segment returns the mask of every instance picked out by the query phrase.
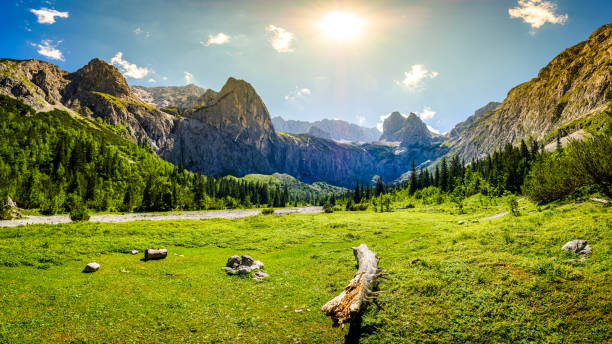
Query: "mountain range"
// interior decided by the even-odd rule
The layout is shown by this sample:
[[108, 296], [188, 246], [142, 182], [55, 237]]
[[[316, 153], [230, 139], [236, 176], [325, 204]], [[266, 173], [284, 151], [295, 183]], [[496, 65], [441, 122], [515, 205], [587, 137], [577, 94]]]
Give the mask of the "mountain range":
[[150, 88], [129, 85], [117, 68], [97, 58], [75, 72], [69, 73], [52, 64], [37, 60], [0, 60], [0, 93], [21, 99], [39, 111], [54, 109], [66, 110], [77, 116], [86, 116], [114, 126], [127, 138], [149, 147], [165, 160], [208, 175], [234, 175], [286, 173], [302, 181], [310, 183], [320, 181], [339, 186], [351, 186], [357, 181], [369, 181], [377, 175], [389, 183], [409, 170], [412, 160], [418, 165], [436, 160], [447, 154], [456, 154], [466, 161], [486, 155], [510, 143], [525, 139], [534, 139], [546, 143], [586, 127], [598, 128], [610, 120], [612, 92], [609, 87], [612, 76], [612, 23], [595, 31], [588, 40], [564, 51], [541, 70], [537, 77], [512, 89], [502, 103], [490, 102], [444, 136], [429, 132], [425, 123], [416, 114], [404, 115], [394, 112], [384, 120], [382, 135], [375, 129], [362, 127], [339, 120], [326, 120], [314, 122], [286, 121], [279, 117], [272, 119], [263, 101], [248, 82], [230, 77], [219, 91], [206, 90], [194, 85]]

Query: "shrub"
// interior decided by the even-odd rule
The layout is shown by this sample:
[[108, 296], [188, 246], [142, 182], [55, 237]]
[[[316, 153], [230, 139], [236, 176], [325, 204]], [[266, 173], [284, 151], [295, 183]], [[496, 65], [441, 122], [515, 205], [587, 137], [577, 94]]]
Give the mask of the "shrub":
[[334, 211], [334, 206], [329, 203], [326, 203], [323, 207], [325, 213], [333, 213]]
[[86, 207], [82, 206], [78, 206], [73, 209], [70, 213], [70, 219], [73, 221], [87, 221], [90, 219], [90, 215], [88, 214], [88, 210]]
[[262, 210], [262, 214], [265, 215], [269, 215], [274, 213], [274, 209], [272, 208], [265, 208]]
[[519, 216], [520, 214], [518, 207], [518, 202], [515, 196], [513, 195], [511, 195], [508, 199], [509, 210], [513, 216]]

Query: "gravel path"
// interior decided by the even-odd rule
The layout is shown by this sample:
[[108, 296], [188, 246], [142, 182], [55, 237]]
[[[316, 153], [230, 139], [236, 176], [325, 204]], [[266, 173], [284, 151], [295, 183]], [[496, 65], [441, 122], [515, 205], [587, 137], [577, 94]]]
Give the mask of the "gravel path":
[[[487, 217], [480, 219], [481, 220], [488, 220], [498, 218], [509, 214], [511, 212], [507, 211], [506, 212], [500, 213]], [[519, 210], [523, 209], [527, 207], [527, 205], [520, 207], [517, 209]]]
[[[189, 212], [153, 213], [106, 214], [104, 215], [92, 215], [89, 222], [117, 223], [122, 222], [148, 220], [152, 221], [165, 220], [190, 219], [190, 220], [213, 219], [219, 218], [224, 219], [237, 219], [261, 214], [262, 209], [250, 209], [248, 210], [235, 210], [213, 211]], [[71, 222], [69, 216], [26, 216], [24, 219], [0, 221], [0, 227], [11, 227], [30, 224], [58, 224]], [[302, 208], [286, 208], [276, 209], [273, 213], [278, 215], [299, 214], [311, 214], [323, 212], [323, 207], [304, 207]]]

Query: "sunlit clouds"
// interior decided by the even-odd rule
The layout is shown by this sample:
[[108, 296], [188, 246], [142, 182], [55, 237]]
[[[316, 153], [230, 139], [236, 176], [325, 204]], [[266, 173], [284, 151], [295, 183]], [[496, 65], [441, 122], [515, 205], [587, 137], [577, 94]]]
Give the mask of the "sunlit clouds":
[[186, 71], [184, 73], [184, 79], [186, 84], [190, 84], [194, 82], [195, 80], [194, 76], [190, 73]]
[[37, 48], [37, 53], [43, 56], [50, 58], [50, 59], [64, 61], [64, 57], [61, 51], [56, 47], [63, 42], [59, 41], [55, 43], [51, 40], [44, 40], [39, 44], [30, 44]]
[[432, 71], [427, 70], [424, 65], [420, 64], [416, 64], [411, 67], [409, 72], [404, 72], [404, 79], [400, 81], [396, 81], [396, 84], [402, 87], [412, 90], [416, 90], [420, 87], [423, 80], [427, 78], [432, 79], [438, 77], [438, 72]]
[[61, 12], [56, 10], [43, 7], [43, 8], [37, 10], [35, 9], [31, 9], [30, 12], [34, 14], [37, 18], [37, 22], [43, 24], [52, 24], [56, 22], [56, 17], [61, 18], [69, 18], [69, 12]]
[[119, 52], [110, 60], [111, 64], [118, 66], [122, 73], [126, 76], [136, 79], [142, 79], [150, 73], [149, 69], [145, 67], [140, 67], [123, 59], [123, 52]]
[[230, 36], [222, 32], [216, 33], [218, 34], [208, 36], [208, 40], [205, 42], [201, 41], [200, 43], [205, 46], [218, 45], [222, 45], [228, 43], [230, 40]]
[[304, 98], [311, 95], [311, 90], [307, 88], [298, 88], [296, 87], [295, 91], [291, 92], [290, 94], [285, 96], [284, 99], [288, 101], [292, 101], [297, 99]]
[[293, 52], [291, 45], [294, 39], [294, 34], [288, 31], [283, 28], [272, 25], [268, 25], [265, 30], [270, 34], [269, 41], [275, 50], [280, 53], [284, 53]]
[[557, 6], [555, 3], [549, 1], [537, 0], [518, 0], [518, 6], [507, 10], [511, 18], [521, 18], [526, 23], [530, 24], [533, 29], [537, 29], [547, 23], [558, 24], [564, 24], [568, 18], [567, 14], [560, 15], [556, 14]]

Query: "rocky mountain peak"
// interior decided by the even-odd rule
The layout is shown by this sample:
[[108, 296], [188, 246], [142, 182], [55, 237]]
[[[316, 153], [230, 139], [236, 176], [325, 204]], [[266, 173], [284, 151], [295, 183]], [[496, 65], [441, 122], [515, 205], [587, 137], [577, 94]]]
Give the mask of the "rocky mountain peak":
[[398, 112], [393, 112], [383, 123], [383, 135], [381, 136], [381, 140], [388, 141], [400, 142], [404, 145], [413, 145], [422, 144], [427, 145], [431, 143], [432, 135], [423, 121], [415, 113], [411, 113], [406, 117]]
[[399, 131], [403, 128], [406, 121], [406, 118], [399, 112], [395, 111], [383, 121], [383, 134], [380, 140], [395, 141], [399, 141], [397, 135]]
[[124, 77], [119, 70], [115, 67], [98, 58], [94, 58], [88, 64], [77, 71], [67, 76], [71, 82], [66, 89], [70, 93], [78, 93], [94, 91], [111, 95], [118, 98], [127, 98], [136, 99], [131, 90]]

